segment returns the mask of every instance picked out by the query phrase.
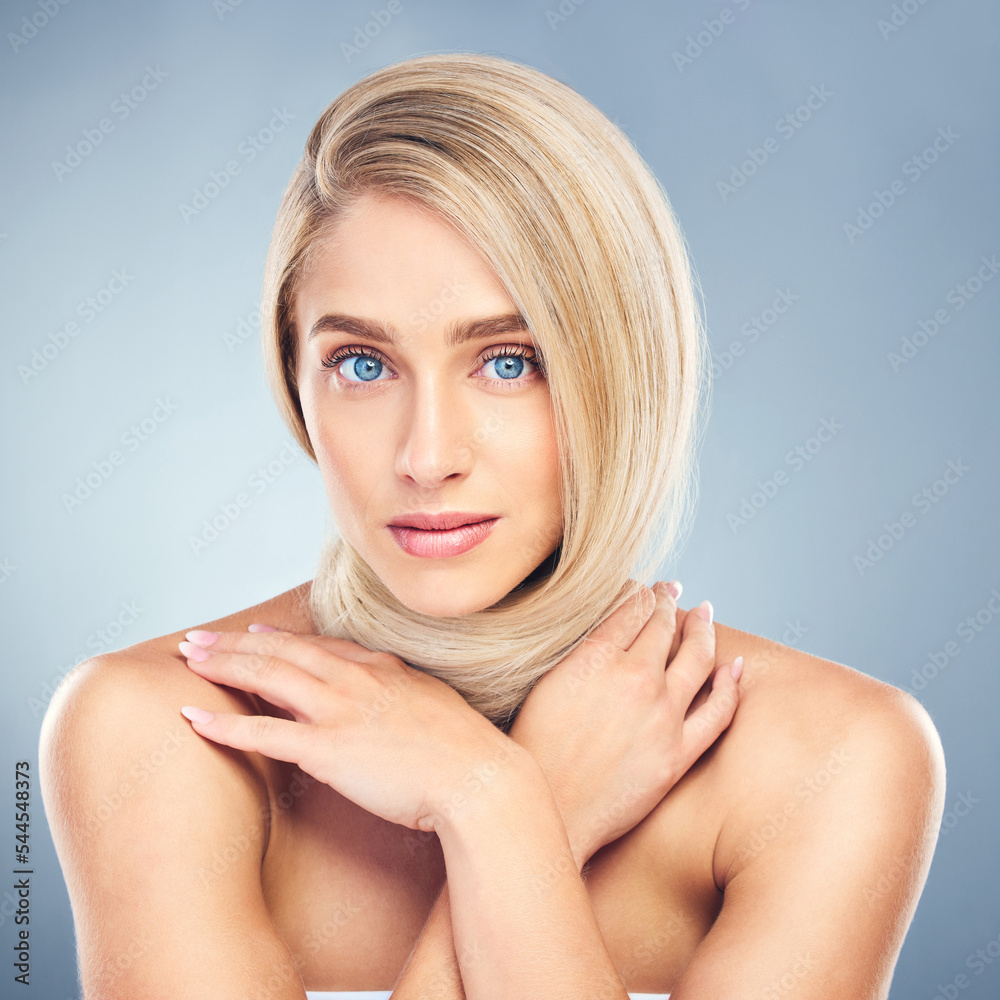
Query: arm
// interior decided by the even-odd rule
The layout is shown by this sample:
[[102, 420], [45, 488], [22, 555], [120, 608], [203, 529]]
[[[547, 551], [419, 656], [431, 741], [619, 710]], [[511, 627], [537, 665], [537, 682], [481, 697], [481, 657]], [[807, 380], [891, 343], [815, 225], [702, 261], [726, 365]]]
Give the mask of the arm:
[[[531, 713], [536, 726], [541, 717], [551, 726], [560, 714], [554, 710], [554, 701], [573, 712], [582, 706], [572, 705], [588, 681], [595, 682], [603, 664], [600, 655], [577, 665], [560, 679], [556, 671], [530, 695], [510, 735], [537, 748], [540, 760], [554, 794], [564, 793], [560, 806], [577, 871], [583, 869], [591, 856], [617, 834], [607, 835], [607, 824], [602, 821], [602, 784], [594, 767], [579, 768], [589, 776], [583, 788], [590, 801], [573, 804], [574, 795], [565, 796], [567, 782], [556, 763], [560, 758], [582, 763], [586, 762], [576, 748], [558, 752], [566, 744], [558, 726], [542, 731], [523, 726]], [[394, 988], [393, 998], [412, 1000], [432, 996], [437, 1000], [465, 1000], [459, 961], [455, 949], [448, 887], [446, 883]], [[712, 632], [696, 615], [687, 629], [682, 628], [687, 614], [669, 601], [659, 607], [651, 622], [655, 627], [657, 617], [662, 613], [661, 652], [670, 647], [665, 659], [672, 662], [679, 651], [683, 634], [689, 662], [674, 669], [690, 669], [691, 657], [701, 661], [701, 678], [715, 662]], [[724, 702], [728, 691], [738, 696], [735, 685], [718, 684], [718, 677], [713, 683], [713, 715], [704, 721], [700, 737], [689, 749], [683, 763], [690, 764], [727, 727], [735, 705]], [[590, 692], [601, 716], [607, 715], [608, 706], [621, 699], [622, 693], [616, 680], [616, 690], [609, 693], [598, 688]], [[615, 797], [626, 783], [618, 774], [612, 781], [602, 783]], [[709, 694], [703, 686], [687, 710], [689, 714], [704, 704]], [[595, 746], [598, 756], [607, 762], [617, 756], [613, 747]], [[635, 704], [623, 703], [626, 719], [636, 720]], [[570, 719], [570, 729], [588, 730], [580, 717]], [[610, 627], [623, 624], [625, 610], [608, 621]], [[634, 638], [634, 632], [617, 636], [624, 646]], [[592, 633], [595, 638], [609, 638], [615, 633], [603, 630]], [[677, 622], [672, 631], [665, 622], [673, 615]], [[677, 707], [682, 715], [687, 701], [682, 699]], [[690, 723], [693, 730], [698, 724], [697, 718]]]
[[[85, 1000], [177, 1000], [244, 1000], [249, 996], [278, 1000], [303, 1000], [305, 993], [294, 961], [268, 916], [262, 896], [259, 872], [269, 826], [266, 786], [247, 756], [218, 748], [195, 735], [177, 709], [188, 700], [199, 700], [220, 711], [248, 711], [238, 697], [195, 676], [182, 667], [109, 656], [82, 663], [55, 696], [43, 724], [40, 749], [41, 787], [45, 808], [70, 897], [76, 930], [80, 980]], [[239, 853], [223, 871], [218, 871], [218, 856], [232, 857], [234, 845]]]
[[454, 798], [444, 813], [438, 829], [448, 869], [448, 893], [455, 948], [466, 995], [477, 1000], [513, 996], [626, 998], [626, 992], [605, 945], [558, 808], [542, 770], [528, 752], [512, 745], [517, 751], [481, 789]]
[[433, 907], [418, 940], [393, 988], [391, 996], [396, 1000], [418, 1000], [425, 997], [433, 997], [437, 1000], [466, 1000], [459, 963], [455, 950], [449, 892], [446, 881]]
[[926, 711], [908, 694], [884, 687], [852, 701], [828, 699], [825, 714], [838, 704], [847, 710], [835, 724], [824, 724], [821, 739], [790, 726], [779, 697], [757, 714], [756, 722], [722, 752], [747, 755], [748, 740], [760, 748], [751, 772], [743, 768], [741, 786], [716, 847], [717, 879], [725, 894], [721, 912], [673, 990], [671, 1000], [724, 996], [794, 997], [798, 1000], [883, 1000], [930, 865], [943, 809], [946, 767], [939, 737]]
[[[574, 853], [567, 828], [593, 852], [640, 822], [730, 722], [736, 705], [736, 672], [714, 669], [714, 639], [708, 602], [685, 621], [681, 651], [664, 670], [675, 627], [675, 606], [665, 586], [658, 593], [644, 587], [588, 635], [587, 640], [537, 683], [522, 708], [509, 737], [503, 736], [446, 684], [385, 653], [376, 653], [344, 640], [275, 631], [262, 634], [192, 632], [180, 646], [192, 671], [215, 683], [247, 690], [291, 712], [294, 719], [250, 718], [240, 713], [185, 710], [196, 732], [218, 744], [291, 762], [382, 818], [416, 829], [437, 832], [445, 855], [459, 971], [468, 995], [477, 998], [531, 986], [564, 987], [569, 994], [623, 998], [626, 993], [607, 951], [577, 868], [587, 852]], [[699, 709], [685, 711], [711, 675], [711, 692]], [[379, 705], [378, 727], [371, 727], [371, 705]]]
[[[392, 991], [394, 1000], [411, 1000], [431, 996], [438, 1000], [466, 1000], [458, 958], [455, 949], [449, 889], [446, 882], [433, 906], [422, 931]], [[571, 839], [571, 849], [577, 869], [581, 874], [591, 852], [573, 844]]]
[[[468, 997], [539, 995], [551, 996], [625, 997], [625, 990], [608, 954], [579, 873], [591, 852], [571, 846], [544, 777], [528, 756], [526, 782], [518, 778], [485, 801], [457, 808], [452, 820], [440, 833], [449, 879], [438, 896], [420, 936], [391, 994], [397, 1000], [464, 1000]], [[452, 915], [452, 900], [457, 900], [458, 920]], [[463, 982], [471, 984], [467, 995]]]
[[[392, 996], [396, 1000], [412, 1000], [432, 996], [437, 1000], [467, 1000], [463, 985], [460, 964], [456, 955], [449, 889], [446, 882], [432, 908], [422, 931], [401, 973], [393, 987]], [[573, 851], [579, 867], [580, 855]]]
[[[418, 1000], [431, 996], [436, 1000], [466, 1000], [459, 960], [456, 953], [449, 888], [447, 880], [433, 906], [424, 927], [393, 988], [392, 997], [396, 1000]], [[585, 846], [582, 836], [575, 836], [567, 829], [571, 851], [576, 869], [584, 880], [587, 862], [595, 851]]]

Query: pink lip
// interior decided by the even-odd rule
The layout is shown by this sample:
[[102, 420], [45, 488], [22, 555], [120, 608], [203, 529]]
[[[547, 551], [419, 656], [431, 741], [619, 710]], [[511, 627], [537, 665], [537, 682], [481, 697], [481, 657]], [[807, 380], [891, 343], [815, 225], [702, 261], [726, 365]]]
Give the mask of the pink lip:
[[394, 517], [388, 524], [393, 525], [423, 529], [450, 529], [465, 525], [494, 519], [499, 516], [490, 512], [438, 511], [436, 512], [417, 512]]
[[426, 558], [441, 558], [459, 555], [481, 544], [490, 534], [500, 518], [496, 517], [491, 519], [448, 529], [424, 529], [392, 524], [388, 525], [398, 545], [407, 553], [414, 556]]

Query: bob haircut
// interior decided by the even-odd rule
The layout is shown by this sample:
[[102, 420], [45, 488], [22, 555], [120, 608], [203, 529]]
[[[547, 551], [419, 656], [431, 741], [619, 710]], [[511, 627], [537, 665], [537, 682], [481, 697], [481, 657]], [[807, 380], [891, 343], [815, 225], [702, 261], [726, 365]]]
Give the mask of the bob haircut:
[[[351, 639], [371, 650], [386, 651], [448, 683], [505, 733], [532, 686], [641, 586], [630, 574], [647, 579], [676, 552], [694, 507], [700, 404], [709, 394], [708, 352], [686, 245], [664, 190], [625, 134], [575, 90], [531, 67], [490, 54], [428, 54], [384, 67], [348, 87], [315, 123], [280, 205], [266, 262], [262, 302], [262, 336], [268, 381], [283, 418], [306, 454], [315, 462], [297, 391], [297, 335], [291, 314], [298, 278], [308, 265], [311, 251], [359, 195], [413, 198], [458, 229], [491, 267], [528, 324], [546, 375], [558, 444], [563, 534], [549, 560], [490, 608], [464, 615], [439, 617], [418, 613], [399, 602], [345, 538], [328, 532], [308, 602], [319, 633]], [[478, 427], [468, 446], [474, 449], [503, 427]]]

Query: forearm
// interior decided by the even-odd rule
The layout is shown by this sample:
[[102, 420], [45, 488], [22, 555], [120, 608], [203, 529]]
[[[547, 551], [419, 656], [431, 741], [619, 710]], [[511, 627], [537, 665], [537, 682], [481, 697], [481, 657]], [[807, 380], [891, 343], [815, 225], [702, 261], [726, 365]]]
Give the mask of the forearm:
[[413, 950], [391, 993], [393, 1000], [466, 1000], [459, 964], [454, 945], [448, 886], [446, 882], [435, 903]]
[[[393, 1000], [425, 1000], [432, 997], [436, 1000], [466, 1000], [458, 959], [455, 951], [448, 885], [446, 881], [431, 911], [419, 937], [392, 991]], [[591, 853], [582, 846], [574, 846], [573, 851], [578, 869], [582, 871]]]
[[[480, 1000], [513, 996], [543, 996], [554, 999], [584, 996], [598, 1000], [625, 1000], [627, 995], [602, 938], [579, 868], [587, 858], [572, 847], [549, 785], [534, 760], [525, 752], [484, 789], [467, 798], [445, 818], [438, 832], [446, 860], [453, 946], [448, 961], [457, 962], [460, 979], [453, 997]], [[440, 898], [425, 929], [426, 951], [419, 959], [438, 972], [446, 970], [447, 912]]]

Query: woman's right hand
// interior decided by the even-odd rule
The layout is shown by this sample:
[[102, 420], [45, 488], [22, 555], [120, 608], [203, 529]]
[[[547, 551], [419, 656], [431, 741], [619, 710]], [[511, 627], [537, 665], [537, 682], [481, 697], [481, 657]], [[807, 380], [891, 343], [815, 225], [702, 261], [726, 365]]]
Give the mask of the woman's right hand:
[[[665, 583], [659, 581], [653, 589], [645, 587], [602, 622], [586, 640], [535, 684], [522, 706], [508, 735], [532, 754], [546, 776], [561, 811], [573, 851], [581, 865], [602, 847], [620, 837], [647, 816], [730, 723], [738, 705], [739, 687], [728, 662], [715, 669], [715, 636], [708, 601], [686, 614], [676, 655], [667, 663], [675, 632], [677, 602]], [[689, 707], [714, 670], [710, 695], [688, 716]]]

